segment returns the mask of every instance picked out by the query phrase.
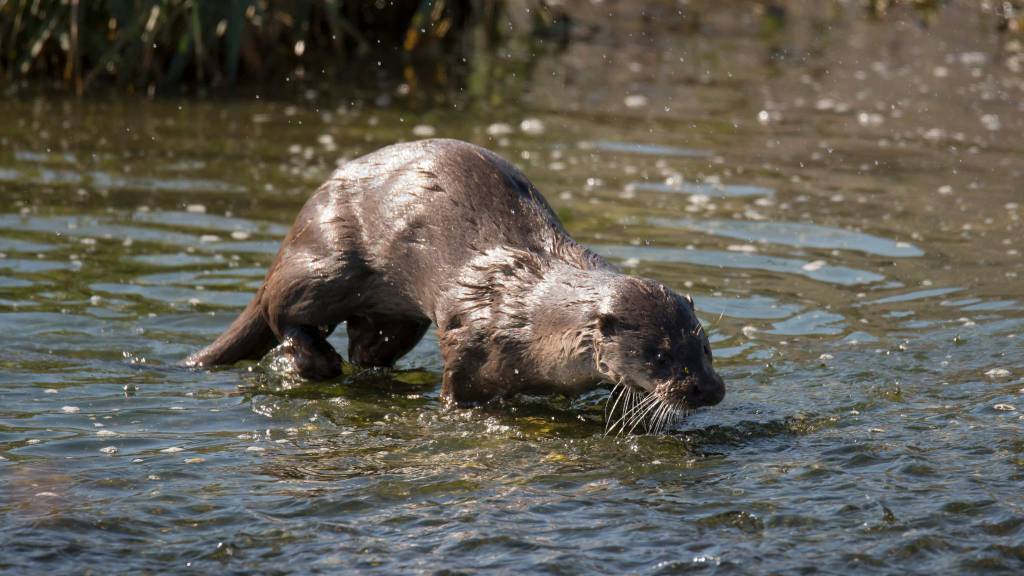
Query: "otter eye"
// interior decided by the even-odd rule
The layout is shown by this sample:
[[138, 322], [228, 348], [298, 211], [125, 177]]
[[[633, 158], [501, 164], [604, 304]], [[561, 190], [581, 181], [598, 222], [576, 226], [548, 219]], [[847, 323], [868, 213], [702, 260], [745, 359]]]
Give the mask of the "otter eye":
[[655, 364], [660, 367], [666, 366], [669, 362], [669, 355], [664, 352], [658, 352], [655, 357]]

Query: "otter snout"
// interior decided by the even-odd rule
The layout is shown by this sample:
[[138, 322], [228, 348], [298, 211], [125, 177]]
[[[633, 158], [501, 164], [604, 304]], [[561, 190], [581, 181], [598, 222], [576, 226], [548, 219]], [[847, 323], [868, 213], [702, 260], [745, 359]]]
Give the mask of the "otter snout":
[[725, 395], [725, 383], [716, 372], [712, 372], [699, 376], [688, 376], [681, 379], [671, 381], [663, 385], [662, 393], [670, 399], [684, 404], [690, 408], [696, 408], [704, 406], [713, 406], [721, 402]]
[[725, 383], [717, 373], [712, 372], [701, 378], [692, 379], [688, 384], [685, 391], [685, 396], [687, 404], [693, 407], [708, 406], [712, 406], [721, 402], [725, 394]]

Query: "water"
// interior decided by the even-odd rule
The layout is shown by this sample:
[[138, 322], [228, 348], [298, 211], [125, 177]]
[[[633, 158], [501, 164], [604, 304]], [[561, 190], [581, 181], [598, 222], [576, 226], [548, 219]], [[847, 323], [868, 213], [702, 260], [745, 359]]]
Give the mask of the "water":
[[[0, 101], [0, 480], [0, 568], [10, 572], [321, 571], [413, 572], [494, 570], [556, 573], [797, 572], [1010, 572], [1024, 569], [1024, 232], [1024, 107], [1021, 37], [998, 34], [976, 6], [946, 5], [921, 29], [923, 15], [903, 8], [876, 23], [854, 5], [807, 3], [797, 5], [781, 31], [723, 8], [706, 9], [698, 35], [674, 31], [671, 16], [622, 6], [613, 30], [597, 4], [578, 17], [599, 27], [559, 52], [538, 51], [523, 77], [505, 83], [521, 91], [504, 102], [476, 84], [441, 98], [365, 88], [311, 93], [300, 99], [71, 99], [20, 95]], [[444, 411], [438, 402], [440, 361], [434, 336], [428, 335], [391, 379], [364, 373], [317, 385], [290, 381], [265, 363], [209, 372], [183, 370], [174, 363], [214, 338], [249, 299], [302, 201], [339, 161], [430, 130], [491, 147], [520, 165], [551, 201], [575, 237], [637, 273], [694, 295], [729, 391], [722, 405], [697, 413], [663, 436], [603, 436], [604, 390], [578, 399], [520, 399], [488, 409]], [[331, 340], [345, 350], [343, 331]]]

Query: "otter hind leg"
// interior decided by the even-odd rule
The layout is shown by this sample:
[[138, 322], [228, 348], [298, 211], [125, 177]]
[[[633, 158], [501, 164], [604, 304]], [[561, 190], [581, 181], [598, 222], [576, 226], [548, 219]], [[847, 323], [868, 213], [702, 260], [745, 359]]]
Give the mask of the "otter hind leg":
[[288, 329], [284, 334], [284, 353], [288, 355], [293, 359], [296, 369], [303, 378], [316, 381], [329, 380], [340, 376], [342, 372], [342, 358], [334, 348], [327, 342], [325, 332], [321, 327], [305, 326]]
[[342, 358], [326, 339], [340, 322], [364, 305], [370, 273], [356, 256], [328, 258], [305, 252], [289, 253], [282, 249], [264, 285], [267, 323], [284, 346], [282, 351], [293, 359], [297, 370], [302, 377], [309, 380], [326, 380], [338, 377], [342, 372]]
[[376, 316], [351, 316], [347, 322], [347, 330], [349, 338], [349, 361], [362, 366], [390, 368], [403, 356], [409, 352], [423, 337], [430, 325], [430, 321], [424, 318], [400, 318]]

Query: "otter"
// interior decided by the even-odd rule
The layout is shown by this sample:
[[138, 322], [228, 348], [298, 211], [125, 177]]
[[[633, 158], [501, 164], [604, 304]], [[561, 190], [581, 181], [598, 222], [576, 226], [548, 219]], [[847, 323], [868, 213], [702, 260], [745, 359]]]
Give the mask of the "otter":
[[391, 145], [345, 164], [314, 192], [299, 213], [254, 298], [217, 341], [184, 360], [188, 366], [205, 367], [258, 359], [280, 344], [302, 378], [321, 381], [341, 375], [343, 359], [326, 340], [338, 324], [347, 323], [349, 361], [360, 366], [390, 368], [419, 341], [433, 323], [437, 328], [443, 361], [442, 399], [452, 405], [478, 404], [520, 393], [576, 395], [605, 382], [617, 385], [633, 400], [636, 419], [643, 403], [648, 415], [684, 411], [719, 403], [725, 394], [724, 383], [714, 369], [709, 341], [695, 313], [693, 301], [655, 281], [629, 276], [571, 238], [543, 196], [517, 168], [491, 151], [457, 140], [434, 139]]

